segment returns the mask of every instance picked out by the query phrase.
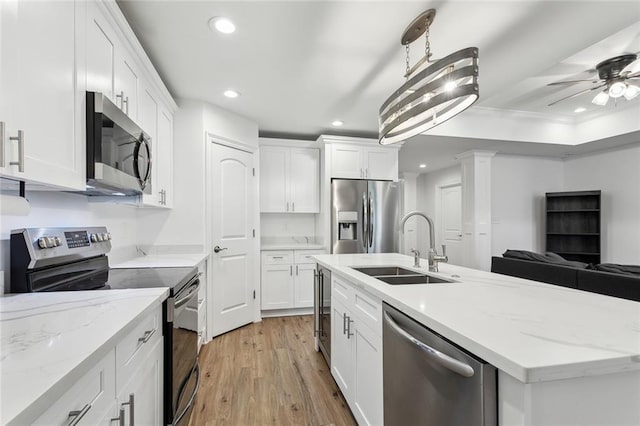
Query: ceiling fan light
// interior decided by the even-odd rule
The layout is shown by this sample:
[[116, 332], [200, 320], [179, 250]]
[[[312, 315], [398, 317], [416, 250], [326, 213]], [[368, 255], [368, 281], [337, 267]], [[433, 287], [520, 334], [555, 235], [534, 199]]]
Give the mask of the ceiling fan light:
[[609, 94], [605, 91], [599, 93], [593, 98], [592, 103], [601, 106], [605, 106], [607, 103], [609, 99]]
[[640, 87], [633, 85], [628, 84], [624, 96], [627, 100], [631, 100], [640, 95]]
[[624, 95], [627, 87], [625, 83], [620, 81], [617, 81], [610, 85], [608, 91], [609, 96], [616, 98], [620, 97]]

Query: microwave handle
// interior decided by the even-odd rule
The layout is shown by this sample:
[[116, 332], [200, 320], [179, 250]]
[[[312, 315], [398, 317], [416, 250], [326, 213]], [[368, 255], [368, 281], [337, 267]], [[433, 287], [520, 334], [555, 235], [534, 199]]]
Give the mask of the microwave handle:
[[[144, 189], [150, 177], [152, 164], [151, 159], [151, 148], [148, 143], [144, 136], [141, 136], [134, 150], [134, 172], [139, 181], [141, 185], [142, 189]], [[139, 155], [139, 151], [143, 145], [146, 150], [148, 154], [147, 156], [146, 173], [144, 177], [140, 176], [140, 164], [138, 163]]]

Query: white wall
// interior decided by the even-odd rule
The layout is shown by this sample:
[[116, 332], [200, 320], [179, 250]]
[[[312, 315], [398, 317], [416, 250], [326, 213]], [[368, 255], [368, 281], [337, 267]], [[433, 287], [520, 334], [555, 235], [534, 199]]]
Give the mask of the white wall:
[[563, 191], [564, 165], [562, 159], [502, 155], [498, 154], [492, 159], [492, 256], [500, 256], [506, 249], [518, 249], [539, 252], [545, 252], [544, 226], [544, 201], [546, 192]]
[[579, 190], [602, 190], [601, 241], [602, 263], [640, 264], [640, 143], [633, 145], [614, 150], [571, 159], [566, 161], [564, 171], [564, 189], [568, 191]]
[[[402, 216], [411, 211], [417, 210], [417, 182], [418, 174], [414, 173], [403, 173], [401, 179], [403, 191], [402, 197], [403, 199], [403, 209]], [[417, 225], [418, 217], [412, 217], [406, 222], [402, 236], [400, 241], [401, 245], [400, 249], [403, 254], [411, 255], [410, 248], [417, 248], [418, 244], [417, 237]]]
[[[0, 219], [0, 271], [5, 271], [5, 279], [8, 284], [9, 277], [9, 241], [11, 229], [37, 227], [94, 226], [106, 226], [112, 235], [112, 248], [109, 258], [112, 263], [131, 257], [135, 252], [135, 247], [137, 243], [137, 208], [132, 206], [119, 204], [112, 202], [98, 202], [104, 198], [89, 197], [79, 194], [52, 192], [27, 192], [26, 196], [31, 207], [29, 215], [25, 216], [15, 216], [3, 215]], [[0, 293], [3, 286], [0, 285]]]
[[[439, 187], [461, 182], [461, 169], [459, 165], [419, 175], [417, 181], [417, 201], [416, 206], [419, 211], [423, 212], [435, 221], [437, 214], [436, 207], [437, 203], [436, 200], [437, 188]], [[421, 254], [421, 257], [426, 258], [429, 248], [429, 232], [427, 222], [421, 218], [417, 218], [417, 236], [418, 248]], [[439, 229], [436, 222], [436, 242], [441, 241]]]
[[207, 132], [223, 140], [243, 142], [248, 147], [258, 147], [258, 128], [255, 122], [204, 102], [189, 100], [178, 100], [179, 109], [174, 116], [174, 207], [170, 210], [149, 209], [140, 211], [140, 242], [144, 245], [166, 246], [175, 244], [198, 247], [203, 250], [206, 242], [205, 227], [205, 185], [206, 153], [205, 136]]

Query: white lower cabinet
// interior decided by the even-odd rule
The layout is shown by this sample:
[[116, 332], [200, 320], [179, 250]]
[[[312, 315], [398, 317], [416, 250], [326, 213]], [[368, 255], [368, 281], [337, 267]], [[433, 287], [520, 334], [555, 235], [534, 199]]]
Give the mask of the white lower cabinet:
[[382, 337], [381, 314], [382, 305], [380, 300], [352, 286], [342, 278], [334, 276], [332, 280], [332, 320], [331, 372], [349, 405], [358, 423], [362, 425], [383, 425]]
[[160, 305], [156, 310], [141, 319], [133, 329], [112, 348], [108, 353], [77, 381], [41, 415], [32, 423], [38, 425], [115, 425], [119, 426], [132, 425], [160, 425], [163, 421], [163, 360], [162, 313]]
[[261, 310], [301, 308], [308, 308], [313, 306], [314, 300], [314, 280], [315, 262], [309, 257], [314, 254], [323, 254], [324, 250], [288, 250], [284, 251], [263, 251], [262, 256], [261, 289]]

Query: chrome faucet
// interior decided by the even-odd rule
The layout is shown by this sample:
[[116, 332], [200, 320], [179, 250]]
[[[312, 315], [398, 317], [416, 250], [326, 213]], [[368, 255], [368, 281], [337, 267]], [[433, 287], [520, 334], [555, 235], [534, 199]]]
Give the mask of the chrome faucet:
[[[446, 246], [442, 245], [443, 252], [442, 255], [437, 254], [435, 247], [435, 228], [432, 219], [422, 212], [416, 211], [411, 211], [402, 218], [400, 222], [400, 229], [403, 234], [404, 232], [404, 228], [407, 220], [414, 216], [421, 216], [429, 223], [430, 245], [428, 256], [428, 267], [429, 271], [436, 272], [438, 271], [438, 262], [448, 262], [448, 258], [446, 255]], [[414, 267], [419, 267], [419, 252], [413, 248], [411, 253], [414, 253], [415, 262]]]

